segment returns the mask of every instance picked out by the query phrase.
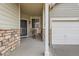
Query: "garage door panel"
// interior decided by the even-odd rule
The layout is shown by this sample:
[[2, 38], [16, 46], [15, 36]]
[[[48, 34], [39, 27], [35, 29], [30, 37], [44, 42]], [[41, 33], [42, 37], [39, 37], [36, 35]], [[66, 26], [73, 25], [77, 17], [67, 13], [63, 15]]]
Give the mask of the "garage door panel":
[[53, 36], [52, 40], [52, 44], [79, 44], [79, 22], [52, 22], [52, 34], [53, 32], [52, 38]]

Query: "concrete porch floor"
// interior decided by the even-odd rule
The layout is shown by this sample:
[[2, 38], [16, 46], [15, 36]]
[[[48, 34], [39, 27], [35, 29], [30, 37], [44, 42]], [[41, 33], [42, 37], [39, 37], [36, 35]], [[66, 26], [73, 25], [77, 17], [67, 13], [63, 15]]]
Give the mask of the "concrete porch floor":
[[21, 41], [21, 46], [15, 50], [16, 51], [11, 52], [10, 56], [43, 56], [44, 50], [44, 43], [41, 41], [36, 39], [28, 38], [23, 38]]

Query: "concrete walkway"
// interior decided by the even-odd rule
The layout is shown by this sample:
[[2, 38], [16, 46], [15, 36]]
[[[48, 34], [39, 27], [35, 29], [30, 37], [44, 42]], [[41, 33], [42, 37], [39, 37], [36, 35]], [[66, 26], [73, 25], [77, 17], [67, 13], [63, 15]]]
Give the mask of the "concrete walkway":
[[21, 42], [21, 47], [18, 48], [9, 55], [11, 56], [43, 56], [44, 50], [44, 43], [41, 41], [30, 38], [23, 38]]

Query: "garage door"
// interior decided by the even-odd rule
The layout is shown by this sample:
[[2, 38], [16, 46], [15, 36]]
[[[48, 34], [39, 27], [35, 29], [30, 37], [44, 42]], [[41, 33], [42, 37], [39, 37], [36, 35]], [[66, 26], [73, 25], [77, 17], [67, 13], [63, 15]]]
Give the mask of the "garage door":
[[79, 22], [52, 22], [52, 44], [79, 44]]

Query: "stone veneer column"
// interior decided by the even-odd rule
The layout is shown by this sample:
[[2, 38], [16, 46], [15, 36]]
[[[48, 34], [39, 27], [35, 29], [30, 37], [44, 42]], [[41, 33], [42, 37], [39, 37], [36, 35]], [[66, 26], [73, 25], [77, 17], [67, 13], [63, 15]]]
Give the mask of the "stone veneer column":
[[12, 52], [10, 51], [14, 51], [19, 45], [20, 47], [20, 30], [18, 29], [6, 29], [8, 30], [1, 29], [0, 32], [0, 55], [8, 55]]

